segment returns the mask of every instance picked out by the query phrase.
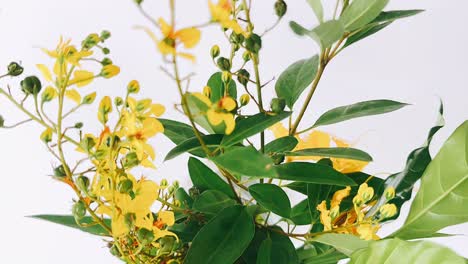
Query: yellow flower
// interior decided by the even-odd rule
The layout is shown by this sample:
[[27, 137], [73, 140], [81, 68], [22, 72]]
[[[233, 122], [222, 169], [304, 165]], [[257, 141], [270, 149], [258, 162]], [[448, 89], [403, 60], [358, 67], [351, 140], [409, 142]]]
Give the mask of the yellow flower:
[[204, 103], [208, 108], [206, 113], [208, 120], [212, 125], [217, 126], [223, 124], [225, 125], [225, 134], [228, 135], [232, 133], [235, 127], [235, 120], [234, 116], [231, 112], [235, 109], [237, 105], [235, 100], [228, 96], [222, 97], [217, 103], [212, 103], [208, 97], [201, 93], [193, 93], [192, 95], [194, 96]]
[[215, 4], [211, 1], [209, 1], [209, 7], [212, 19], [212, 21], [220, 23], [220, 24], [223, 28], [227, 28], [231, 29], [237, 34], [244, 34], [245, 36], [245, 33], [241, 26], [233, 19], [231, 19], [231, 15], [233, 8], [232, 4], [230, 0], [219, 0], [217, 4]]
[[324, 200], [318, 205], [316, 209], [320, 212], [320, 220], [321, 222], [324, 226], [324, 231], [328, 231], [332, 230], [332, 220], [330, 216], [330, 212], [327, 208], [326, 201]]
[[378, 240], [380, 239], [376, 234], [380, 228], [380, 226], [378, 225], [373, 225], [369, 223], [365, 223], [367, 224], [362, 224], [358, 226], [356, 230], [361, 239], [368, 240]]
[[386, 204], [382, 206], [381, 206], [379, 210], [381, 215], [381, 218], [386, 219], [384, 218], [389, 218], [395, 216], [397, 213], [397, 208], [395, 204]]
[[80, 104], [81, 102], [81, 95], [74, 89], [70, 89], [72, 90], [68, 90], [65, 92], [65, 96], [76, 103], [76, 104]]
[[[300, 150], [310, 148], [328, 148], [334, 145], [337, 147], [349, 147], [350, 145], [343, 140], [333, 137], [327, 133], [315, 130], [310, 133], [304, 138], [297, 135], [295, 136], [298, 140], [298, 144], [294, 150]], [[338, 171], [344, 173], [348, 173], [362, 171], [366, 165], [367, 167], [368, 162], [347, 159], [335, 158], [331, 158], [334, 168]], [[280, 122], [270, 128], [276, 138], [288, 136], [289, 132]], [[324, 157], [309, 156], [307, 157], [288, 157], [288, 161], [303, 160], [311, 160], [315, 161], [319, 160]]]
[[334, 208], [335, 206], [339, 206], [343, 199], [344, 199], [350, 195], [351, 187], [349, 186], [348, 185], [345, 189], [339, 190], [335, 192], [332, 198], [331, 204], [331, 208]]
[[112, 64], [111, 64], [104, 66], [101, 71], [100, 75], [104, 77], [105, 78], [111, 78], [119, 74], [120, 72], [120, 67], [117, 66]]
[[365, 203], [371, 200], [374, 195], [374, 190], [371, 186], [370, 188], [367, 183], [364, 183], [359, 186], [357, 197], [358, 196], [362, 198], [362, 202]]

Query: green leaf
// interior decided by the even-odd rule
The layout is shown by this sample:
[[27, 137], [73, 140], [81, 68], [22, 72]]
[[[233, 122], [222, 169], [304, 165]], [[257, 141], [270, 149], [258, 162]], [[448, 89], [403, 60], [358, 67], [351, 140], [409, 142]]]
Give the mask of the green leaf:
[[296, 22], [294, 21], [290, 21], [289, 26], [290, 24], [290, 27], [294, 33], [300, 36], [303, 36], [309, 33], [311, 31], [307, 29], [300, 25]]
[[[202, 147], [197, 137], [193, 137], [184, 141], [168, 152], [165, 158], [165, 162], [187, 152], [199, 151]], [[211, 135], [205, 135], [201, 137], [206, 146], [211, 150], [218, 148], [222, 140], [223, 135], [217, 134], [213, 134]], [[203, 157], [207, 156], [203, 152]]]
[[216, 190], [228, 195], [229, 197], [234, 198], [235, 196], [232, 191], [229, 185], [224, 181], [214, 172], [208, 167], [199, 160], [191, 157], [188, 162], [188, 166], [190, 177], [193, 183], [200, 191], [211, 190]]
[[210, 159], [215, 162], [215, 163], [229, 171], [246, 176], [257, 177], [274, 177], [276, 174], [273, 164], [273, 162], [270, 158], [263, 154], [259, 152], [253, 147], [234, 147], [225, 153]]
[[219, 191], [213, 190], [207, 190], [202, 193], [195, 201], [193, 205], [193, 209], [205, 213], [211, 214], [215, 214], [219, 213], [223, 209], [235, 205], [237, 201], [235, 201], [225, 194]]
[[191, 208], [193, 203], [193, 200], [187, 192], [182, 188], [178, 188], [175, 193], [175, 197], [179, 202], [180, 200], [181, 206], [179, 207], [186, 208]]
[[310, 243], [306, 247], [298, 248], [297, 252], [301, 264], [336, 264], [342, 259], [348, 258], [348, 257], [335, 249], [326, 245], [318, 243]]
[[321, 116], [310, 129], [315, 128], [321, 126], [333, 124], [361, 117], [376, 115], [392, 112], [400, 109], [408, 105], [408, 104], [398, 102], [390, 100], [374, 100], [370, 101], [365, 101], [350, 105], [338, 107], [328, 111]]
[[424, 12], [424, 10], [393, 10], [395, 11], [381, 12], [371, 23], [393, 22], [398, 19], [400, 19], [410, 17], [418, 14], [422, 12]]
[[320, 23], [323, 23], [324, 19], [324, 13], [323, 6], [321, 2], [321, 0], [307, 0], [308, 3], [313, 10], [317, 18]]
[[[78, 225], [75, 220], [74, 216], [70, 215], [35, 215], [30, 217], [32, 218], [39, 219], [54, 223], [65, 226], [80, 230], [87, 233], [100, 236], [109, 236], [109, 233], [103, 228], [99, 225], [95, 225], [88, 227], [83, 227]], [[93, 218], [86, 216], [79, 222], [85, 225], [93, 223]], [[104, 221], [109, 227], [111, 224], [111, 219], [105, 219]]]
[[177, 235], [180, 240], [185, 241], [192, 241], [193, 239], [202, 227], [203, 225], [201, 224], [197, 221], [185, 221], [181, 223], [177, 223], [170, 227], [169, 226], [169, 231], [173, 232]]
[[308, 201], [308, 199], [305, 199], [300, 202], [291, 209], [291, 214], [290, 218], [292, 222], [296, 225], [309, 225], [315, 221], [317, 219], [312, 219], [310, 212]]
[[340, 186], [355, 186], [356, 184], [352, 179], [328, 166], [315, 163], [299, 162], [291, 162], [276, 166], [278, 174], [277, 178], [285, 180], [297, 181], [302, 182], [333, 185]]
[[354, 0], [345, 10], [342, 15], [340, 19], [345, 26], [346, 30], [353, 31], [362, 27], [366, 25], [377, 17], [385, 7], [390, 0]]
[[192, 127], [184, 123], [179, 122], [177, 121], [166, 119], [157, 119], [163, 124], [164, 130], [164, 135], [168, 137], [173, 143], [178, 144], [179, 144], [188, 139], [195, 137], [195, 135]]
[[318, 70], [319, 62], [319, 57], [316, 55], [308, 59], [301, 60], [296, 62], [290, 66], [279, 76], [278, 80], [275, 85], [275, 88], [277, 96], [286, 100], [287, 106], [291, 109], [302, 93], [312, 82], [315, 78]]
[[248, 117], [237, 122], [235, 130], [229, 135], [224, 136], [221, 145], [226, 147], [231, 146], [240, 142], [245, 139], [257, 134], [261, 132], [280, 121], [290, 116], [291, 112], [282, 112], [282, 113], [274, 115], [263, 113], [261, 113]]
[[434, 159], [426, 169], [422, 178], [420, 189], [413, 202], [407, 220], [401, 229], [393, 235], [402, 238], [413, 238], [426, 237], [437, 232], [440, 229], [453, 225], [463, 223], [468, 221], [468, 188], [468, 121], [465, 121], [448, 139]]
[[342, 38], [345, 32], [344, 26], [342, 22], [338, 20], [333, 20], [322, 23], [310, 31], [307, 35], [316, 41], [322, 50], [327, 48]]
[[369, 245], [369, 241], [365, 241], [354, 235], [346, 234], [337, 234], [331, 233], [329, 234], [324, 234], [313, 238], [312, 240], [318, 242], [331, 246], [335, 248], [339, 251], [348, 256], [350, 256], [355, 251], [360, 249], [365, 248]]
[[297, 145], [298, 143], [298, 139], [293, 136], [286, 136], [277, 139], [265, 145], [264, 149], [265, 153], [275, 153], [289, 151], [293, 150]]
[[398, 239], [386, 239], [381, 241], [371, 242], [369, 247], [359, 250], [352, 254], [349, 264], [366, 264], [381, 263], [390, 264], [413, 263], [436, 264], [444, 263], [457, 264], [466, 264], [465, 260], [449, 249], [433, 243], [424, 241], [420, 241], [410, 242]]
[[[377, 212], [378, 208], [387, 202], [394, 203], [399, 209], [407, 201], [411, 199], [414, 185], [422, 176], [432, 159], [429, 151], [429, 147], [433, 137], [444, 125], [445, 122], [443, 116], [443, 105], [441, 104], [438, 115], [438, 119], [436, 125], [430, 129], [425, 144], [421, 147], [412, 151], [408, 156], [406, 165], [404, 170], [400, 172], [387, 177], [384, 183], [386, 188], [391, 187], [395, 188], [395, 198], [390, 201], [387, 201], [382, 195], [377, 203], [368, 213], [369, 216]], [[386, 220], [396, 219], [399, 215], [399, 211], [395, 216]]]
[[357, 42], [374, 34], [380, 31], [392, 23], [391, 21], [379, 24], [368, 26], [364, 28], [355, 34], [354, 34], [348, 38], [343, 48], [347, 47]]
[[[211, 89], [211, 93], [210, 100], [214, 103], [218, 102], [220, 99], [224, 97], [225, 93], [225, 85], [223, 81], [222, 80], [222, 74], [221, 72], [217, 72], [210, 77], [207, 84]], [[237, 98], [237, 92], [236, 83], [232, 80], [229, 84], [228, 92], [229, 96], [233, 98]]]
[[234, 263], [240, 257], [251, 241], [254, 236], [255, 229], [255, 225], [253, 220], [243, 206], [233, 206], [224, 209], [201, 229], [192, 242], [185, 259], [185, 264], [199, 264], [201, 260], [206, 264]]
[[[269, 231], [265, 240], [261, 244], [258, 251], [257, 264], [296, 264], [299, 262], [297, 254], [295, 248], [290, 239], [286, 236], [280, 234], [273, 231]], [[277, 229], [281, 230], [280, 228]]]
[[195, 96], [190, 93], [186, 93], [185, 96], [187, 101], [188, 107], [190, 111], [193, 116], [194, 121], [207, 131], [210, 134], [215, 134], [215, 132], [208, 120], [205, 114], [208, 109], [209, 106], [208, 106], [203, 102]]
[[330, 196], [334, 193], [331, 193], [332, 188], [333, 187], [329, 185], [311, 184], [307, 184], [306, 189], [307, 187], [307, 191], [306, 194], [308, 198], [309, 214], [310, 212], [311, 218], [311, 219], [316, 220], [314, 219], [319, 219], [319, 213], [317, 209], [317, 206], [324, 200], [329, 200]]
[[291, 204], [289, 199], [286, 193], [279, 186], [272, 184], [255, 184], [249, 187], [249, 191], [253, 198], [262, 206], [276, 214], [285, 218], [289, 218], [291, 213]]
[[367, 153], [361, 150], [352, 148], [344, 148], [339, 147], [335, 148], [316, 148], [304, 149], [292, 152], [285, 152], [284, 154], [287, 156], [313, 156], [328, 157], [341, 158], [355, 160], [365, 161], [369, 161], [369, 162], [373, 160], [371, 156]]

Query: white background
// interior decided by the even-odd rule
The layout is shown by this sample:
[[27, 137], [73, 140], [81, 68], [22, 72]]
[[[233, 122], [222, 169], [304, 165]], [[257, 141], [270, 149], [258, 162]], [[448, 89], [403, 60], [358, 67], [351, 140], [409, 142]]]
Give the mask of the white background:
[[[393, 0], [388, 9], [422, 8], [428, 10], [419, 16], [396, 22], [382, 32], [346, 50], [330, 64], [303, 123], [312, 122], [322, 113], [330, 108], [364, 100], [386, 98], [412, 103], [406, 109], [380, 117], [365, 118], [324, 128], [335, 135], [352, 140], [359, 140], [358, 146], [372, 154], [375, 162], [366, 169], [370, 173], [391, 173], [402, 169], [408, 153], [423, 143], [429, 128], [434, 124], [440, 97], [445, 104], [447, 126], [436, 135], [431, 151], [435, 154], [449, 134], [468, 117], [467, 90], [466, 83], [468, 54], [467, 48], [468, 2], [463, 0], [431, 0], [421, 1]], [[82, 92], [97, 89], [99, 95], [109, 94], [122, 95], [128, 81], [132, 79], [141, 80], [143, 94], [165, 105], [169, 110], [165, 117], [182, 120], [172, 107], [178, 98], [174, 84], [158, 69], [162, 62], [153, 45], [144, 33], [133, 29], [134, 25], [150, 25], [139, 13], [131, 0], [82, 0], [78, 1], [64, 0], [0, 0], [0, 63], [6, 66], [10, 60], [21, 60], [28, 74], [38, 74], [35, 63], [52, 65], [52, 61], [40, 51], [39, 47], [54, 48], [61, 34], [78, 42], [89, 33], [106, 29], [112, 31], [113, 37], [108, 43], [114, 62], [122, 67], [122, 72], [118, 77], [108, 81], [96, 81]], [[73, 193], [48, 177], [54, 162], [38, 138], [41, 127], [30, 124], [14, 130], [0, 130], [0, 226], [1, 230], [0, 253], [2, 263], [119, 263], [108, 253], [102, 240], [74, 230], [31, 219], [24, 216], [45, 213], [69, 214]], [[312, 13], [303, 0], [289, 0], [289, 13], [279, 28], [264, 39], [261, 72], [265, 81], [279, 75], [283, 69], [296, 60], [312, 56], [318, 49], [310, 39], [300, 39], [291, 33], [286, 22], [294, 18], [311, 28], [316, 22]], [[218, 40], [221, 47], [225, 44], [217, 28], [208, 28], [203, 31], [202, 43], [193, 51], [200, 57], [196, 65], [184, 64], [184, 73], [194, 72], [198, 74], [192, 81], [191, 90], [200, 90], [214, 68], [208, 58], [209, 48]], [[154, 142], [159, 155], [156, 162], [159, 169], [146, 175], [157, 181], [163, 178], [180, 179], [183, 185], [187, 185], [186, 156], [163, 164], [163, 157], [173, 145], [160, 135]], [[183, 25], [204, 23], [208, 18], [206, 0], [178, 0], [178, 20]], [[466, 257], [468, 225], [464, 224], [443, 231], [464, 235], [436, 240], [452, 248]], [[260, 32], [274, 21], [272, 6], [274, 1], [258, 1], [254, 1], [254, 18]], [[0, 112], [9, 123], [25, 118], [1, 97]], [[155, 18], [168, 15], [166, 1], [147, 1], [145, 7]], [[73, 119], [85, 121], [88, 129], [94, 123], [96, 105]], [[1, 80], [1, 86], [11, 85], [13, 89], [18, 89], [19, 79]], [[273, 85], [266, 88], [265, 102], [273, 97]], [[393, 231], [401, 222], [384, 227], [383, 234]]]

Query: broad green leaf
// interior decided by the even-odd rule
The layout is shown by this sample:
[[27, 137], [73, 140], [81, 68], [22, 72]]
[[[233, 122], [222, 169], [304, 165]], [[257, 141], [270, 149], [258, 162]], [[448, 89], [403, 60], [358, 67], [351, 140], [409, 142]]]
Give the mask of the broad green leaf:
[[468, 121], [465, 121], [448, 139], [434, 159], [426, 169], [422, 178], [420, 189], [413, 202], [409, 213], [405, 223], [402, 228], [393, 235], [402, 238], [409, 239], [423, 237], [436, 233], [440, 229], [453, 225], [463, 223], [468, 221], [468, 181]]
[[275, 88], [277, 96], [286, 100], [287, 106], [291, 109], [302, 93], [312, 82], [316, 76], [319, 64], [319, 57], [316, 55], [311, 58], [302, 60], [296, 62], [290, 66], [279, 76], [278, 80], [275, 85]]
[[[261, 244], [258, 251], [257, 261], [256, 264], [296, 264], [299, 262], [297, 254], [294, 246], [289, 238], [285, 236], [273, 231], [269, 231], [267, 237]], [[277, 229], [281, 230], [280, 228]]]
[[354, 235], [346, 234], [339, 234], [331, 233], [329, 234], [324, 234], [313, 238], [312, 240], [318, 242], [331, 246], [335, 248], [339, 251], [348, 256], [351, 256], [352, 253], [360, 249], [365, 248], [369, 245], [369, 241], [365, 241]]
[[382, 12], [371, 22], [374, 23], [391, 22], [396, 20], [399, 19], [410, 17], [418, 14], [422, 12], [424, 12], [424, 10], [396, 10], [392, 11]]
[[305, 247], [299, 248], [297, 251], [298, 256], [301, 264], [337, 264], [341, 260], [347, 258], [347, 256], [333, 248], [323, 244], [317, 243], [310, 243]]
[[345, 32], [344, 26], [342, 22], [338, 20], [332, 20], [323, 23], [319, 25], [310, 31], [307, 35], [314, 39], [318, 43], [322, 50], [327, 48], [342, 38]]
[[309, 33], [311, 31], [307, 29], [300, 25], [296, 22], [294, 21], [290, 21], [289, 26], [290, 24], [290, 27], [294, 33], [300, 36], [303, 36]]
[[317, 206], [324, 200], [329, 200], [330, 196], [334, 193], [331, 193], [332, 188], [333, 187], [329, 185], [313, 184], [308, 183], [306, 187], [307, 189], [306, 196], [307, 194], [308, 200], [308, 204], [310, 212], [311, 218], [312, 219], [319, 219], [319, 213], [317, 209]]
[[169, 227], [169, 231], [174, 232], [180, 240], [185, 241], [192, 241], [193, 239], [199, 231], [203, 226], [202, 224], [197, 221], [184, 221], [183, 222], [174, 224], [173, 226]]
[[229, 135], [224, 136], [221, 145], [226, 147], [231, 146], [242, 141], [243, 140], [257, 134], [261, 132], [280, 121], [290, 116], [291, 112], [282, 112], [282, 113], [274, 115], [263, 113], [261, 113], [248, 117], [237, 122], [235, 130]]
[[368, 264], [381, 263], [390, 264], [413, 263], [436, 264], [446, 263], [449, 264], [466, 264], [465, 260], [449, 249], [433, 243], [425, 241], [418, 241], [410, 242], [398, 239], [386, 239], [381, 241], [371, 242], [369, 247], [361, 249], [352, 254], [349, 264]]
[[276, 173], [272, 159], [261, 153], [252, 147], [233, 147], [228, 151], [218, 156], [210, 158], [215, 163], [229, 171], [246, 176], [257, 177], [261, 178], [263, 177], [267, 177], [271, 178], [276, 176]]
[[354, 0], [345, 10], [342, 15], [340, 19], [345, 26], [346, 30], [353, 31], [362, 27], [366, 25], [377, 17], [385, 7], [390, 0]]
[[186, 98], [188, 105], [188, 107], [193, 117], [194, 121], [207, 131], [210, 134], [214, 134], [215, 132], [208, 120], [205, 114], [208, 109], [208, 106], [203, 102], [195, 96], [189, 93], [188, 93], [184, 95]]
[[[191, 152], [198, 151], [202, 148], [200, 141], [197, 137], [193, 137], [184, 141], [168, 152], [165, 158], [165, 162], [187, 152]], [[211, 150], [219, 147], [223, 137], [223, 135], [217, 134], [213, 134], [211, 135], [205, 135], [201, 137], [205, 145]], [[203, 152], [203, 157], [207, 156]]]
[[[408, 156], [406, 165], [403, 171], [389, 176], [385, 181], [385, 188], [391, 187], [395, 188], [396, 192], [395, 198], [390, 201], [389, 202], [395, 204], [399, 209], [407, 201], [411, 199], [414, 185], [422, 176], [432, 159], [429, 151], [429, 147], [433, 137], [444, 125], [445, 122], [443, 116], [443, 105], [441, 104], [438, 115], [436, 125], [430, 129], [427, 139], [423, 146], [412, 151]], [[371, 215], [377, 212], [378, 208], [389, 201], [382, 196], [381, 197], [374, 207], [367, 214]], [[386, 220], [396, 219], [399, 215], [399, 211], [395, 216]]]
[[229, 185], [224, 181], [214, 172], [208, 167], [199, 160], [195, 158], [190, 158], [188, 162], [188, 166], [190, 177], [195, 187], [197, 187], [200, 191], [211, 190], [216, 190], [228, 195], [229, 197], [233, 198], [235, 197]]
[[204, 213], [215, 214], [219, 213], [223, 209], [235, 205], [237, 202], [225, 194], [219, 191], [213, 190], [207, 190], [200, 195], [195, 201], [193, 205], [193, 209]]
[[[222, 80], [222, 74], [221, 72], [217, 72], [210, 77], [208, 81], [207, 86], [211, 88], [211, 93], [210, 100], [214, 103], [218, 102], [219, 100], [225, 96], [225, 85], [223, 81]], [[237, 93], [236, 84], [234, 81], [230, 81], [232, 82], [229, 82], [228, 95], [233, 98], [237, 98]]]
[[408, 104], [398, 102], [390, 100], [373, 100], [371, 101], [365, 101], [350, 105], [338, 107], [328, 111], [321, 116], [319, 118], [311, 128], [315, 128], [321, 126], [333, 124], [361, 117], [376, 115], [392, 112], [400, 109], [408, 105]]
[[285, 152], [284, 154], [287, 156], [312, 156], [329, 157], [349, 159], [353, 160], [368, 161], [372, 161], [372, 157], [367, 153], [361, 150], [352, 148], [344, 148], [339, 147], [335, 148], [316, 148], [304, 149], [292, 152]]
[[286, 193], [279, 186], [272, 184], [266, 184], [258, 183], [260, 184], [255, 184], [249, 187], [249, 191], [252, 196], [260, 205], [278, 215], [289, 219], [291, 212], [291, 204], [289, 199]]
[[171, 141], [177, 145], [188, 139], [195, 137], [195, 135], [192, 127], [184, 123], [179, 122], [177, 121], [166, 119], [157, 119], [163, 124], [164, 130], [164, 135], [168, 137]]
[[[88, 227], [83, 227], [78, 225], [75, 220], [74, 216], [70, 215], [33, 215], [32, 218], [43, 220], [57, 224], [69, 227], [80, 230], [87, 233], [100, 236], [109, 236], [109, 234], [104, 228], [99, 225], [95, 225]], [[93, 223], [93, 219], [87, 216], [83, 218], [80, 222], [84, 225], [88, 225]], [[109, 226], [111, 226], [111, 219], [105, 219], [104, 222]]]
[[255, 233], [254, 237], [248, 247], [244, 252], [241, 258], [244, 261], [240, 263], [252, 264], [256, 264], [257, 262], [257, 258], [259, 249], [262, 243], [267, 237], [268, 233], [267, 229], [260, 226], [255, 227]]
[[292, 136], [285, 136], [287, 137], [282, 137], [275, 140], [265, 145], [264, 149], [265, 153], [275, 153], [289, 151], [293, 150], [297, 145], [298, 143], [298, 139]]
[[193, 240], [185, 259], [185, 264], [199, 264], [201, 260], [206, 264], [234, 263], [240, 257], [251, 241], [254, 236], [255, 230], [255, 225], [253, 220], [243, 206], [233, 206], [224, 209], [215, 217], [202, 228]]
[[344, 48], [349, 46], [357, 42], [374, 34], [378, 32], [386, 27], [392, 23], [392, 21], [379, 24], [368, 26], [364, 28], [355, 34], [354, 34], [348, 38], [344, 46], [343, 45]]
[[317, 18], [320, 23], [323, 23], [324, 19], [324, 13], [323, 6], [321, 2], [321, 0], [307, 0], [308, 3], [313, 10]]
[[311, 210], [309, 208], [308, 199], [305, 199], [300, 202], [291, 209], [291, 211], [290, 220], [296, 225], [308, 225], [319, 219], [313, 219], [310, 213]]
[[328, 166], [315, 163], [299, 162], [292, 162], [275, 166], [279, 176], [275, 177], [276, 178], [286, 180], [320, 184], [334, 185], [339, 186], [355, 186], [356, 184], [352, 179]]

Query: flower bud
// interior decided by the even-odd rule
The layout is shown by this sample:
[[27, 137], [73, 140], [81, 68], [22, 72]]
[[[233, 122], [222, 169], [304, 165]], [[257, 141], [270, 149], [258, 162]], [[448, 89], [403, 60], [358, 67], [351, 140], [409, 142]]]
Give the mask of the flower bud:
[[260, 36], [256, 34], [252, 34], [247, 38], [245, 42], [246, 48], [249, 51], [255, 54], [259, 54], [258, 53], [262, 47], [262, 40]]
[[174, 204], [176, 207], [180, 207], [181, 205], [181, 201], [177, 200], [176, 201], [175, 199]]
[[287, 10], [287, 4], [282, 0], [277, 0], [275, 3], [274, 8], [277, 16], [281, 18], [282, 17], [286, 14]]
[[382, 219], [390, 218], [396, 215], [397, 213], [397, 208], [395, 204], [386, 204], [382, 206], [381, 206], [379, 210]]
[[106, 48], [102, 48], [102, 50], [103, 54], [107, 55], [110, 54], [110, 49], [105, 47]]
[[213, 59], [218, 57], [220, 54], [220, 49], [218, 45], [214, 45], [211, 49], [210, 52], [211, 56]]
[[232, 79], [232, 74], [228, 71], [223, 71], [222, 74], [222, 81], [225, 83], [229, 83]]
[[83, 49], [89, 50], [90, 49], [97, 45], [101, 40], [101, 39], [98, 34], [94, 33], [92, 33], [87, 36], [85, 40], [83, 40], [82, 45]]
[[243, 94], [240, 98], [240, 105], [243, 106], [247, 105], [250, 101], [250, 95], [248, 94]]
[[180, 186], [179, 181], [175, 180], [172, 185], [174, 188], [175, 190], [176, 188], [176, 190], [180, 188]]
[[137, 235], [137, 239], [143, 244], [147, 244], [152, 243], [155, 238], [153, 232], [145, 228], [142, 228], [138, 230], [136, 234]]
[[124, 101], [123, 103], [123, 98], [122, 98], [118, 96], [119, 97], [114, 98], [114, 103], [116, 106], [120, 106], [123, 105]]
[[386, 188], [386, 190], [384, 192], [384, 197], [388, 200], [392, 200], [395, 196], [395, 188], [390, 186], [391, 187]]
[[96, 144], [96, 142], [93, 137], [89, 136], [85, 136], [81, 141], [80, 144], [81, 148], [86, 152], [89, 152]]
[[232, 32], [230, 36], [230, 39], [231, 43], [235, 44], [239, 44], [243, 42], [245, 38], [244, 37], [242, 34], [238, 34], [234, 32]]
[[113, 61], [109, 58], [104, 58], [101, 62], [102, 65], [104, 66], [113, 64]]
[[74, 128], [79, 129], [83, 128], [83, 125], [85, 125], [81, 122], [77, 122], [76, 124], [75, 122]]
[[60, 178], [66, 177], [66, 172], [63, 165], [61, 165], [55, 168], [54, 169], [54, 176]]
[[276, 113], [277, 114], [282, 112], [283, 111], [284, 111], [286, 104], [285, 99], [281, 98], [275, 98], [271, 101], [270, 105], [272, 112]]
[[250, 53], [249, 51], [245, 51], [242, 56], [244, 61], [247, 62], [251, 59]]
[[111, 78], [119, 74], [120, 73], [120, 69], [118, 66], [111, 64], [109, 65], [107, 65], [102, 68], [100, 75], [104, 77], [105, 78]]
[[205, 86], [203, 89], [203, 93], [206, 97], [211, 98], [211, 95], [212, 91], [210, 87], [209, 86]]
[[140, 85], [138, 81], [136, 80], [132, 80], [132, 82], [131, 80], [127, 86], [127, 92], [131, 94], [133, 93], [134, 94], [138, 93], [140, 90]]
[[76, 181], [76, 184], [81, 191], [86, 192], [88, 191], [88, 188], [90, 184], [90, 179], [85, 176], [81, 175], [83, 176], [79, 176]]
[[46, 87], [42, 94], [41, 99], [43, 103], [52, 101], [57, 95], [57, 91], [53, 87], [49, 86], [47, 87]]
[[224, 57], [220, 57], [219, 59], [218, 57], [217, 63], [218, 67], [223, 71], [230, 71], [231, 69], [231, 64], [229, 60], [230, 59], [228, 59]]
[[371, 200], [374, 195], [374, 190], [372, 187], [368, 187], [368, 184], [366, 183], [362, 183], [364, 184], [361, 184], [358, 190], [358, 195], [362, 198], [363, 202], [364, 203], [365, 203]]
[[103, 30], [100, 35], [101, 40], [106, 40], [110, 38], [111, 36], [111, 32], [107, 31], [108, 30]]
[[247, 86], [248, 83], [250, 79], [250, 74], [247, 70], [243, 69], [239, 70], [237, 77], [238, 82], [242, 84], [243, 86]]
[[160, 187], [162, 188], [166, 188], [168, 186], [168, 182], [167, 179], [162, 179], [160, 183]]
[[80, 200], [73, 205], [72, 210], [73, 215], [77, 221], [81, 220], [86, 214], [86, 207], [84, 203]]
[[42, 85], [39, 79], [35, 76], [30, 76], [28, 77], [27, 77], [23, 80], [20, 83], [22, 90], [25, 94], [29, 94], [36, 95], [41, 91], [42, 87]]
[[128, 179], [123, 179], [125, 180], [120, 181], [117, 186], [117, 189], [120, 193], [125, 194], [126, 194], [133, 190], [133, 183], [132, 181]]
[[13, 76], [18, 76], [22, 74], [24, 70], [24, 68], [17, 63], [15, 62], [11, 62], [8, 66], [8, 75]]
[[5, 121], [3, 117], [3, 116], [0, 115], [0, 128], [3, 128], [5, 123]]
[[95, 101], [96, 97], [96, 92], [94, 92], [92, 93], [87, 95], [83, 98], [82, 103], [83, 104], [91, 104]]
[[52, 129], [51, 128], [47, 128], [40, 136], [40, 139], [46, 144], [50, 143], [52, 141], [53, 133]]
[[134, 1], [137, 5], [141, 5], [142, 4], [144, 0], [134, 0]]

